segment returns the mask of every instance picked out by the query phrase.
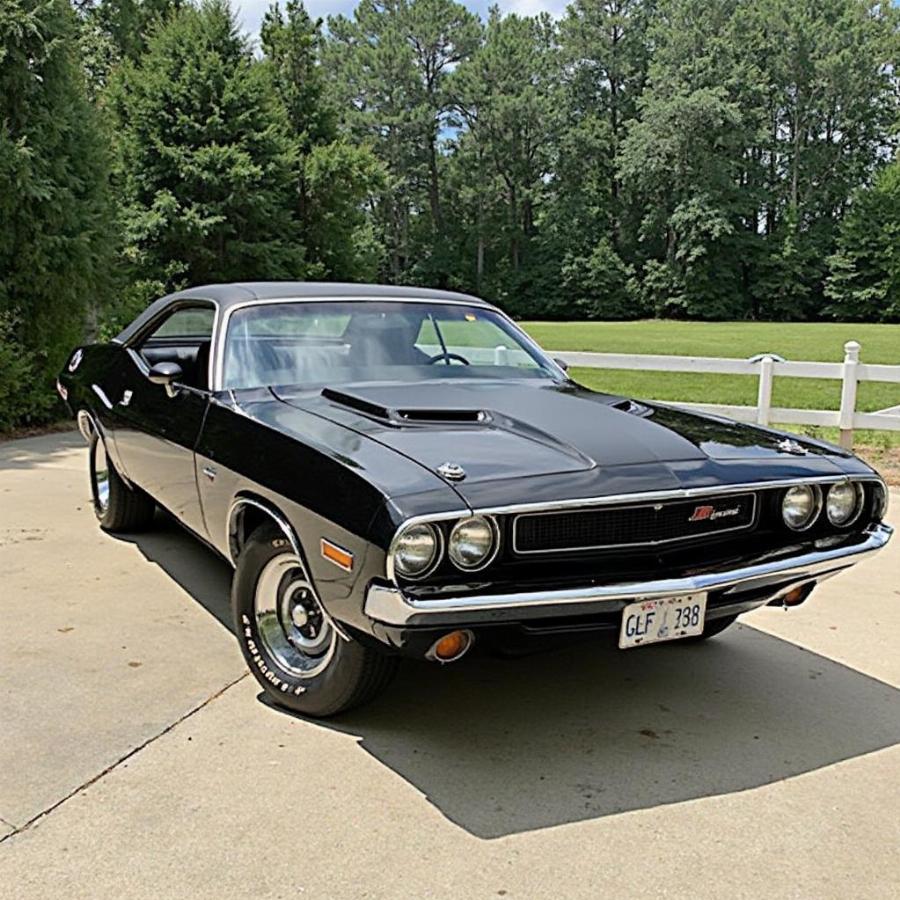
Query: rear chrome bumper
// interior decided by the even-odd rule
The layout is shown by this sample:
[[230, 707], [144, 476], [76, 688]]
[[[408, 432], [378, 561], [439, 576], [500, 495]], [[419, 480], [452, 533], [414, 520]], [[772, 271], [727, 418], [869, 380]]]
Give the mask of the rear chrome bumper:
[[702, 592], [722, 591], [726, 596], [761, 590], [771, 587], [773, 597], [788, 586], [825, 579], [874, 554], [890, 540], [893, 530], [889, 525], [881, 524], [870, 527], [858, 541], [830, 545], [827, 539], [820, 540], [816, 549], [793, 556], [759, 560], [741, 567], [694, 575], [689, 577], [599, 585], [581, 588], [427, 598], [413, 597], [392, 586], [372, 585], [366, 594], [364, 611], [374, 621], [393, 626], [414, 626], [501, 622], [539, 615], [577, 614], [593, 609], [613, 611], [639, 599]]

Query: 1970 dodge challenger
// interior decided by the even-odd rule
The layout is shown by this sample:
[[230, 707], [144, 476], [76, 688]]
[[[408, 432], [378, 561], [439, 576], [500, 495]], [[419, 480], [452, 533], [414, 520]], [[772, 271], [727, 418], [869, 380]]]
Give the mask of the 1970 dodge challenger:
[[850, 453], [817, 441], [580, 387], [498, 309], [471, 296], [425, 289], [313, 283], [250, 283], [195, 287], [157, 300], [111, 342], [76, 348], [59, 378], [59, 387], [88, 442], [93, 505], [102, 529], [130, 533], [151, 525], [157, 504], [235, 565], [232, 596], [235, 631], [250, 669], [274, 701], [306, 715], [327, 716], [368, 700], [385, 687], [402, 653], [447, 664], [476, 646], [514, 653], [570, 635], [614, 636], [620, 648], [711, 637], [757, 606], [801, 604], [817, 584], [876, 551], [888, 541], [885, 485], [872, 469]]

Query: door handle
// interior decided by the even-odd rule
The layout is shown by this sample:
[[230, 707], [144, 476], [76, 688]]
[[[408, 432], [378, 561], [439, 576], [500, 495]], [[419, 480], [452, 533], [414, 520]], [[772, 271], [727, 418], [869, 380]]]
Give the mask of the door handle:
[[217, 469], [211, 466], [205, 466], [202, 468], [202, 472], [210, 481], [214, 481], [217, 475]]

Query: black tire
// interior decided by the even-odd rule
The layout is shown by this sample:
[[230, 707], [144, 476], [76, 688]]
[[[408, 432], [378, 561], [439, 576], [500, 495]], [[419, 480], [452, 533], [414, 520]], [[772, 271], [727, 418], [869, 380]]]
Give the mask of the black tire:
[[[705, 623], [704, 630], [702, 634], [683, 639], [685, 641], [699, 643], [716, 636], [724, 631], [737, 621], [738, 615], [732, 615], [715, 619]], [[676, 641], [673, 643], [680, 643], [684, 641]]]
[[153, 521], [156, 503], [144, 492], [137, 488], [131, 488], [122, 480], [108, 456], [103, 439], [94, 431], [89, 448], [89, 462], [93, 509], [101, 527], [108, 532], [137, 532], [147, 529]]
[[[248, 667], [274, 703], [305, 716], [324, 718], [367, 703], [387, 687], [398, 667], [398, 659], [341, 636], [323, 614], [314, 589], [305, 576], [305, 571], [282, 532], [274, 525], [265, 524], [256, 529], [247, 541], [239, 557], [232, 585], [232, 608], [236, 634]], [[298, 606], [302, 627], [297, 627], [294, 612]]]

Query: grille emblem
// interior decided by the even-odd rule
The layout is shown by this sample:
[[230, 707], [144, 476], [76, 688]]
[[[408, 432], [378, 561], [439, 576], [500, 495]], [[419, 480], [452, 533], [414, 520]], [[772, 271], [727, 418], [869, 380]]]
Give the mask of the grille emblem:
[[437, 467], [437, 473], [442, 477], [450, 481], [462, 481], [466, 476], [465, 470], [458, 464], [451, 462], [446, 462]]
[[739, 507], [731, 507], [723, 509], [717, 509], [711, 505], [702, 505], [696, 507], [688, 520], [690, 522], [697, 522], [729, 517], [737, 515], [741, 512]]

